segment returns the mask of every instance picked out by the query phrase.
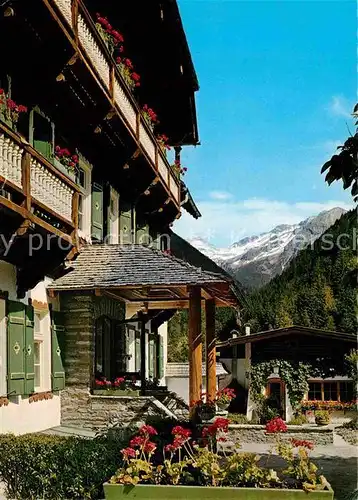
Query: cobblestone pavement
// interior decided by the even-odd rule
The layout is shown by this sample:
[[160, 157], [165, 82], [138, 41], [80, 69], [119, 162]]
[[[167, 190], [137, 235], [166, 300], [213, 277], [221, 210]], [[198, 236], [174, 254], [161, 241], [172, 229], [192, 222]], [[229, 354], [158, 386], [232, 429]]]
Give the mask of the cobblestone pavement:
[[[335, 434], [333, 445], [317, 446], [312, 452], [312, 457], [314, 461], [320, 468], [322, 472], [330, 483], [335, 493], [334, 500], [358, 500], [358, 481], [357, 477], [358, 465], [358, 448], [348, 444], [339, 436]], [[243, 443], [240, 450], [257, 453], [263, 456], [260, 462], [266, 463], [270, 446], [265, 444]], [[284, 462], [278, 457], [274, 455], [270, 457], [269, 462], [273, 468], [283, 466]], [[356, 495], [353, 494], [356, 490]]]

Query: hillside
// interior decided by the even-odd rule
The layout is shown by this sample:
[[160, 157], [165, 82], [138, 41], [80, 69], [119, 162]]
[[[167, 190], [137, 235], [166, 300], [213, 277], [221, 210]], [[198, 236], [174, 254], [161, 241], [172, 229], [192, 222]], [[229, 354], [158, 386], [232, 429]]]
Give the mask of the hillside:
[[357, 213], [355, 209], [345, 214], [312, 245], [298, 254], [290, 263], [285, 271], [260, 290], [251, 293], [248, 297], [248, 305], [243, 314], [244, 320], [250, 323], [253, 331], [289, 326], [293, 324], [354, 333], [358, 332], [356, 319], [357, 307], [356, 297], [357, 289]]
[[227, 248], [218, 248], [199, 238], [191, 239], [191, 244], [214, 261], [228, 272], [247, 289], [251, 290], [265, 285], [275, 276], [281, 274], [295, 255], [302, 249], [318, 238], [345, 213], [344, 209], [337, 207], [308, 218], [295, 225], [284, 224], [280, 225], [268, 232], [243, 238]]

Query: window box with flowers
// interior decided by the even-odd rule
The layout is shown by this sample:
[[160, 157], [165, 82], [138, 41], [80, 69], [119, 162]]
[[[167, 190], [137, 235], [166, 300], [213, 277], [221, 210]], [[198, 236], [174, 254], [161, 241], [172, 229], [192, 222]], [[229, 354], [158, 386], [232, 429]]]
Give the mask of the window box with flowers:
[[140, 396], [140, 391], [135, 384], [135, 379], [131, 378], [130, 380], [123, 377], [118, 377], [112, 382], [105, 378], [97, 379], [95, 381], [95, 385], [93, 391], [92, 390], [93, 395], [104, 396], [121, 396], [136, 397]]
[[53, 162], [56, 168], [63, 173], [68, 177], [75, 182], [77, 176], [78, 170], [78, 166], [79, 158], [77, 154], [73, 154], [66, 148], [61, 148], [58, 144], [55, 148], [55, 152]]
[[131, 91], [135, 91], [135, 88], [140, 87], [140, 75], [134, 71], [133, 62], [128, 58], [118, 56], [116, 59], [117, 67], [122, 77]]
[[174, 173], [178, 179], [187, 172], [187, 167], [182, 167], [180, 160], [175, 160], [174, 164], [172, 165], [171, 166]]
[[16, 126], [20, 116], [23, 113], [27, 113], [28, 110], [26, 106], [17, 103], [13, 100], [5, 93], [4, 89], [0, 88], [0, 120], [4, 121], [8, 126], [14, 130], [16, 130]]
[[[309, 453], [314, 444], [304, 440], [293, 440], [282, 444], [278, 436], [274, 450], [285, 460], [287, 467], [279, 472], [258, 465], [259, 457], [253, 453], [241, 453], [237, 450], [229, 456], [217, 454], [217, 444], [226, 441], [229, 421], [224, 418], [217, 418], [210, 426], [204, 427], [196, 442], [192, 439], [191, 430], [178, 425], [172, 428], [172, 442], [163, 446], [156, 429], [149, 425], [145, 425], [140, 428], [137, 435], [132, 438], [128, 447], [122, 450], [123, 464], [104, 486], [105, 500], [114, 500], [122, 498], [148, 500], [153, 498], [182, 500], [207, 498], [209, 500], [276, 500], [281, 498], [285, 500], [333, 500], [334, 493], [324, 476], [318, 474], [318, 469], [310, 459]], [[276, 426], [272, 426], [272, 432], [277, 432]]]
[[159, 146], [161, 150], [165, 156], [167, 155], [167, 151], [170, 151], [171, 149], [171, 148], [168, 144], [169, 139], [168, 138], [165, 134], [160, 134], [156, 137]]
[[142, 115], [153, 132], [155, 126], [160, 123], [159, 122], [158, 117], [155, 111], [146, 104], [145, 104], [142, 109]]
[[224, 389], [217, 391], [216, 400], [216, 404], [219, 410], [227, 410], [229, 407], [231, 402], [236, 396], [236, 394], [234, 390], [229, 388], [224, 388]]
[[123, 52], [123, 45], [124, 39], [123, 35], [112, 27], [107, 18], [103, 16], [98, 12], [96, 15], [96, 27], [99, 33], [106, 45], [111, 54], [113, 54], [115, 50], [119, 50], [119, 52]]

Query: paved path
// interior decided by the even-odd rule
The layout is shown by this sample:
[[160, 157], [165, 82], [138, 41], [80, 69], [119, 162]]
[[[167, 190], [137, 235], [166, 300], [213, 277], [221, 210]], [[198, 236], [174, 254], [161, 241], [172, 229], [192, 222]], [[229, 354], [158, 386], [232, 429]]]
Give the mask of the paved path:
[[[331, 484], [335, 492], [335, 500], [358, 500], [358, 484], [357, 480], [358, 462], [358, 448], [352, 445], [347, 444], [339, 435], [334, 435], [334, 445], [317, 446], [311, 453], [314, 462], [318, 465], [327, 479]], [[262, 462], [265, 463], [271, 446], [266, 444], [242, 443], [241, 450], [255, 453], [263, 455]], [[285, 464], [280, 458], [274, 455], [269, 460], [273, 467], [281, 467]], [[353, 494], [356, 490], [356, 495]]]

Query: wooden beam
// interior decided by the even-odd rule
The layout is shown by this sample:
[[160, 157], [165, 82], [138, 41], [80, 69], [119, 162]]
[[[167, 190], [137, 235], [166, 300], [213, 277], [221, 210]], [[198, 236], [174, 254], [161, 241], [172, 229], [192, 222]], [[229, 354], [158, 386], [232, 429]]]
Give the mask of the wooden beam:
[[189, 373], [189, 403], [192, 408], [193, 403], [199, 400], [202, 392], [202, 347], [201, 324], [201, 290], [200, 286], [194, 286], [189, 288], [189, 295], [190, 299], [189, 304]]
[[206, 333], [206, 388], [207, 400], [214, 401], [216, 394], [216, 357], [215, 334], [215, 301], [212, 299], [208, 299], [205, 304]]
[[24, 203], [23, 201], [23, 205], [29, 212], [31, 209], [31, 198], [30, 175], [30, 165], [31, 157], [29, 153], [25, 152], [22, 157], [21, 161], [22, 175], [22, 182], [23, 192], [25, 196]]

